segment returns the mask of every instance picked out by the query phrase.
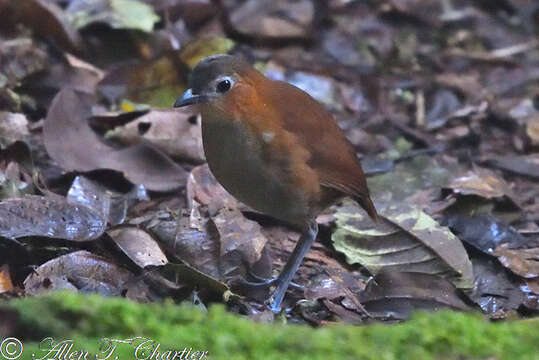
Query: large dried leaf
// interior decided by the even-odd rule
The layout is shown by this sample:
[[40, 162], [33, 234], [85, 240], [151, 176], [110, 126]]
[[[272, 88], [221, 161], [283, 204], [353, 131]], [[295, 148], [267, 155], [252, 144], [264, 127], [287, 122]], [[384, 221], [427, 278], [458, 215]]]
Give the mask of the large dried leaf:
[[65, 14], [59, 6], [52, 1], [40, 0], [26, 0], [22, 1], [9, 1], [11, 7], [3, 10], [12, 10], [15, 20], [19, 21], [32, 28], [38, 34], [55, 42], [56, 45], [67, 51], [76, 52], [81, 50], [81, 39], [79, 34], [70, 24]]
[[497, 176], [495, 173], [489, 170], [476, 167], [473, 171], [469, 171], [462, 176], [453, 179], [447, 187], [451, 189], [456, 193], [467, 195], [476, 195], [486, 199], [499, 198], [506, 196], [517, 204], [516, 196], [512, 190], [502, 177]]
[[376, 225], [354, 206], [342, 207], [335, 215], [337, 222], [337, 230], [333, 233], [332, 238], [335, 248], [346, 255], [348, 263], [358, 263], [364, 266], [373, 274], [377, 274], [383, 271], [412, 271], [430, 274], [439, 274], [449, 277], [454, 277], [455, 284], [463, 288], [471, 288], [473, 279], [472, 269], [466, 252], [459, 239], [452, 234], [448, 229], [441, 226], [429, 216], [415, 207], [405, 204], [399, 204], [399, 206], [388, 206], [385, 210], [379, 211], [384, 218], [388, 220]]
[[182, 216], [173, 246], [175, 255], [198, 270], [218, 279], [226, 280], [246, 275], [247, 270], [260, 260], [262, 252], [267, 241], [266, 237], [262, 234], [260, 225], [252, 220], [246, 219], [238, 209], [220, 209], [212, 218], [205, 218], [200, 213], [202, 207], [198, 205], [191, 209], [190, 216]]
[[105, 295], [121, 295], [127, 288], [130, 282], [135, 276], [125, 269], [114, 264], [101, 257], [86, 251], [82, 250], [67, 254], [51, 260], [41, 265], [25, 279], [24, 286], [27, 294], [34, 295], [49, 291], [66, 289], [88, 292], [96, 292]]
[[539, 155], [535, 154], [528, 155], [508, 156], [498, 156], [489, 158], [487, 161], [496, 167], [516, 174], [528, 176], [532, 178], [539, 179]]
[[94, 209], [100, 213], [106, 221], [113, 225], [122, 224], [125, 220], [129, 207], [139, 200], [148, 200], [148, 196], [145, 189], [142, 185], [134, 186], [132, 190], [128, 193], [119, 195], [107, 189], [103, 186], [83, 176], [77, 176], [73, 182], [66, 197], [73, 202], [79, 203]]
[[180, 109], [172, 110], [154, 110], [128, 123], [124, 126], [120, 126], [111, 131], [106, 134], [107, 138], [119, 141], [125, 144], [131, 145], [139, 143], [142, 141], [147, 141], [165, 153], [173, 158], [194, 163], [201, 163], [205, 161], [204, 152], [202, 145], [200, 118], [196, 112], [194, 112], [192, 106]]
[[535, 278], [539, 277], [539, 248], [530, 248], [510, 249], [508, 244], [502, 244], [495, 249], [494, 254], [502, 264], [516, 274], [526, 278]]
[[47, 115], [44, 125], [44, 140], [47, 151], [52, 158], [66, 170], [89, 171], [97, 169], [111, 169], [122, 172], [128, 180], [136, 184], [143, 184], [148, 190], [163, 191], [170, 191], [185, 185], [187, 175], [184, 170], [159, 151], [145, 144], [138, 145], [118, 150], [104, 144], [90, 128], [86, 122], [85, 113], [88, 109], [83, 102], [81, 96], [71, 89], [63, 89], [55, 98]]
[[[240, 257], [242, 261], [250, 265], [254, 264], [260, 259], [262, 251], [267, 241], [266, 237], [261, 232], [261, 226], [256, 222], [245, 218], [241, 212], [237, 209], [222, 208], [211, 220], [216, 229], [219, 236], [220, 248], [221, 257], [230, 257], [233, 259]], [[227, 276], [230, 270], [223, 275]], [[237, 263], [237, 260], [233, 262]]]
[[393, 319], [405, 319], [409, 317], [412, 311], [420, 309], [436, 310], [440, 310], [444, 308], [466, 311], [471, 310], [464, 302], [459, 295], [458, 291], [451, 283], [444, 279], [433, 275], [411, 272], [385, 272], [377, 275], [368, 282], [364, 291], [360, 294], [359, 299], [370, 315], [378, 318]]
[[498, 317], [502, 316], [509, 311], [518, 309], [526, 300], [526, 295], [521, 289], [522, 284], [517, 277], [513, 275], [502, 267], [495, 259], [482, 257], [472, 259], [474, 270], [474, 287], [469, 296], [473, 301], [479, 305], [484, 312]]
[[314, 7], [312, 2], [304, 0], [296, 1], [293, 3], [283, 3], [270, 0], [250, 0], [242, 4], [231, 16], [231, 20], [235, 28], [244, 33], [273, 37], [307, 37], [310, 35], [309, 30], [309, 26], [313, 19], [314, 13]]
[[507, 243], [513, 247], [520, 247], [528, 241], [528, 240], [519, 233], [513, 228], [505, 224], [491, 216], [480, 215], [474, 216], [468, 216], [456, 214], [451, 214], [445, 217], [444, 223], [463, 241], [492, 256], [493, 251], [500, 245]]
[[[393, 171], [368, 178], [368, 185], [375, 198], [388, 200], [399, 201], [410, 198], [418, 192], [430, 189], [436, 189], [447, 186], [458, 169], [458, 165], [454, 164], [443, 164], [439, 161], [431, 157], [423, 156], [418, 156], [410, 160], [402, 162], [396, 165]], [[419, 206], [424, 206], [424, 203], [420, 203]]]
[[179, 284], [185, 285], [189, 285], [198, 289], [202, 292], [211, 293], [218, 295], [223, 296], [227, 293], [231, 294], [227, 285], [219, 280], [188, 265], [168, 263], [162, 269], [162, 273], [168, 275], [168, 277], [173, 277], [173, 281]]
[[214, 176], [211, 172], [207, 164], [206, 164], [195, 167], [190, 174], [187, 183], [187, 194], [188, 206], [192, 207], [195, 202], [207, 206], [212, 214], [218, 210], [225, 207], [232, 208], [242, 208], [242, 204], [231, 195], [219, 184]]
[[167, 241], [163, 238], [159, 239], [168, 245], [173, 251], [174, 255], [186, 263], [211, 277], [217, 279], [221, 279], [220, 262], [220, 244], [210, 232], [207, 226], [208, 219], [200, 213], [200, 206], [195, 206], [188, 212], [183, 213], [180, 218], [176, 228], [174, 230], [176, 235]]
[[84, 241], [96, 239], [105, 231], [106, 221], [100, 213], [86, 206], [70, 202], [66, 199], [61, 197], [47, 198], [39, 196], [26, 196], [22, 198], [11, 199], [0, 202], [0, 236], [11, 238], [16, 238], [30, 236], [39, 236], [78, 241]]
[[149, 266], [160, 266], [165, 265], [168, 261], [165, 255], [157, 243], [150, 234], [143, 230], [135, 227], [123, 227], [110, 230], [107, 233], [124, 253], [137, 265], [142, 268]]

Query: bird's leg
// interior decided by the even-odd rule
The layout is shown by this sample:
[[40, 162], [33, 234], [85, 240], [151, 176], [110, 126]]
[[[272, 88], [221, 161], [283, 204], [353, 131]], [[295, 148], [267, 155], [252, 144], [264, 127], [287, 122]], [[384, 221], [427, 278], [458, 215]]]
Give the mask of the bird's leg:
[[268, 301], [270, 302], [269, 307], [274, 313], [278, 313], [280, 311], [280, 307], [287, 289], [291, 281], [301, 264], [304, 257], [316, 239], [318, 232], [318, 224], [313, 220], [310, 221], [306, 230], [302, 234], [291, 255], [277, 279], [275, 283], [276, 287], [272, 293]]

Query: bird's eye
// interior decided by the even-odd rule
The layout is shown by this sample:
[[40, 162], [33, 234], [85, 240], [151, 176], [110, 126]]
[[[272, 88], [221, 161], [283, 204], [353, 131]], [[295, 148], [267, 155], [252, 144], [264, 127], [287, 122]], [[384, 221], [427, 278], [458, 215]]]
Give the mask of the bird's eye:
[[232, 83], [229, 79], [224, 79], [226, 80], [219, 81], [216, 88], [217, 92], [222, 93], [224, 93], [231, 89]]

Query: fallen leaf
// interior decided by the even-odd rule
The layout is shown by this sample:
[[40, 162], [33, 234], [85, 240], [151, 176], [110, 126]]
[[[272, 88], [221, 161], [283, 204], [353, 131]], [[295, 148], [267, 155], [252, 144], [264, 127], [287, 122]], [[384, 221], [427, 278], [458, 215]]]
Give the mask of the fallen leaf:
[[211, 277], [217, 279], [221, 279], [220, 262], [220, 246], [218, 241], [209, 232], [207, 228], [207, 223], [208, 219], [200, 214], [200, 206], [195, 206], [189, 211], [183, 212], [180, 216], [177, 226], [174, 230], [175, 236], [169, 239], [160, 238], [173, 252], [175, 256], [199, 271], [206, 274]]
[[135, 103], [147, 104], [155, 108], [170, 108], [174, 102], [183, 92], [186, 88], [184, 77], [184, 69], [179, 66], [179, 51], [174, 51], [165, 54], [153, 60], [116, 67], [111, 69], [100, 83], [98, 88], [100, 93], [112, 104], [117, 104], [123, 101], [128, 100]]
[[242, 205], [219, 184], [211, 172], [208, 165], [204, 164], [196, 167], [191, 171], [187, 183], [187, 194], [188, 206], [192, 207], [194, 202], [204, 205], [207, 205], [212, 215], [220, 209], [225, 207], [232, 208], [242, 208]]
[[222, 208], [211, 218], [203, 217], [200, 213], [203, 206], [197, 205], [191, 209], [189, 216], [183, 215], [180, 221], [173, 247], [176, 256], [191, 266], [217, 279], [226, 280], [245, 276], [247, 270], [260, 260], [262, 252], [267, 241], [266, 237], [262, 234], [260, 225], [254, 221], [246, 219], [239, 210]]
[[148, 200], [148, 196], [145, 189], [142, 185], [134, 186], [130, 192], [121, 195], [113, 192], [83, 176], [77, 176], [73, 182], [66, 197], [73, 202], [87, 206], [99, 212], [106, 221], [113, 225], [117, 225], [123, 223], [127, 215], [128, 208], [138, 201], [143, 200]]
[[[412, 159], [398, 163], [393, 170], [387, 173], [370, 177], [367, 180], [369, 189], [374, 198], [396, 201], [402, 201], [420, 191], [424, 190], [441, 188], [448, 185], [453, 177], [458, 173], [458, 164], [445, 164], [429, 156], [417, 156]], [[420, 206], [424, 206], [424, 203], [416, 203]], [[399, 183], [399, 187], [394, 185]]]
[[146, 32], [151, 32], [154, 26], [159, 20], [159, 16], [153, 11], [152, 7], [146, 4], [142, 1], [134, 0], [75, 0], [70, 2], [66, 12], [72, 24], [78, 29], [86, 27], [91, 24], [96, 23], [104, 23], [115, 29], [134, 29]]
[[197, 63], [204, 58], [211, 55], [228, 53], [233, 48], [235, 44], [232, 40], [220, 37], [203, 37], [203, 38], [196, 40], [185, 45], [181, 50], [179, 54], [181, 60], [190, 68], [194, 68]]
[[539, 113], [536, 113], [536, 114], [528, 119], [526, 125], [526, 133], [529, 138], [531, 142], [532, 146], [539, 146]]
[[447, 187], [457, 193], [465, 195], [476, 195], [485, 199], [500, 198], [505, 196], [509, 198], [513, 203], [518, 204], [518, 200], [516, 200], [516, 196], [502, 177], [497, 176], [495, 173], [487, 169], [476, 167], [473, 171], [469, 171], [462, 176], [454, 178]]
[[28, 122], [25, 115], [17, 113], [12, 113], [1, 111], [0, 114], [0, 148], [2, 148], [10, 145], [14, 142], [18, 140], [23, 140], [29, 135], [28, 126]]
[[114, 130], [107, 132], [106, 137], [128, 145], [138, 144], [142, 141], [147, 141], [166, 154], [175, 159], [187, 161], [193, 163], [201, 163], [205, 162], [204, 151], [202, 145], [202, 140], [200, 122], [200, 117], [191, 107], [172, 110], [153, 110], [122, 126], [116, 127]]
[[[222, 269], [222, 275], [226, 278], [231, 277], [237, 273], [237, 269], [242, 267], [243, 264], [248, 264], [249, 267], [253, 266], [260, 258], [267, 240], [261, 231], [261, 227], [257, 222], [245, 218], [241, 212], [237, 209], [222, 208], [210, 221], [215, 226], [219, 238]], [[244, 270], [237, 275], [244, 273]]]
[[26, 293], [30, 295], [35, 295], [50, 291], [67, 289], [71, 290], [87, 292], [95, 292], [104, 295], [111, 296], [119, 296], [127, 289], [129, 282], [134, 279], [134, 275], [125, 269], [116, 265], [101, 257], [86, 251], [82, 250], [67, 254], [51, 260], [41, 265], [25, 279], [24, 286]]
[[472, 310], [461, 298], [458, 291], [449, 281], [434, 275], [411, 272], [385, 272], [377, 275], [368, 282], [366, 288], [359, 296], [360, 301], [371, 316], [378, 318], [403, 320], [409, 317], [412, 312], [420, 309], [427, 310], [440, 310], [446, 308], [463, 311]]
[[35, 190], [34, 182], [33, 178], [37, 173], [29, 146], [25, 142], [17, 140], [4, 149], [0, 149], [0, 199], [18, 198], [27, 195], [33, 194]]
[[14, 288], [13, 284], [11, 280], [10, 268], [8, 264], [5, 264], [0, 267], [0, 294], [7, 292], [12, 291]]
[[[90, 128], [86, 121], [85, 113], [89, 113], [89, 109], [84, 104], [81, 95], [70, 89], [63, 89], [55, 98], [49, 110], [44, 125], [44, 141], [48, 154], [65, 170], [89, 171], [97, 169], [110, 169], [122, 172], [126, 178], [135, 184], [143, 184], [147, 189], [157, 191], [169, 191], [177, 189], [185, 185], [187, 176], [185, 170], [173, 162], [161, 152], [145, 144], [138, 145], [118, 150], [104, 144]], [[62, 141], [57, 140], [62, 137]]]
[[377, 207], [381, 215], [388, 220], [378, 224], [374, 223], [355, 206], [341, 207], [335, 215], [337, 222], [337, 229], [332, 236], [333, 243], [336, 249], [346, 255], [348, 264], [358, 263], [365, 267], [373, 274], [390, 271], [411, 271], [432, 274], [439, 274], [451, 278], [461, 288], [471, 288], [473, 279], [472, 268], [466, 252], [459, 239], [446, 228], [441, 226], [429, 216], [416, 207], [404, 204], [397, 206]]
[[67, 194], [67, 199], [73, 203], [77, 203], [92, 209], [100, 215], [104, 219], [108, 221], [111, 204], [111, 197], [105, 188], [94, 182], [82, 176], [77, 176], [74, 180]]
[[98, 239], [105, 230], [106, 222], [100, 213], [83, 205], [72, 203], [61, 197], [47, 198], [39, 196], [26, 196], [22, 198], [10, 199], [0, 202], [0, 237], [15, 238], [31, 236], [39, 236], [77, 241], [85, 241]]
[[149, 266], [160, 266], [164, 265], [168, 262], [167, 258], [155, 240], [145, 231], [136, 227], [121, 227], [106, 231], [107, 233], [121, 250], [137, 265], [142, 268]]
[[284, 80], [306, 92], [320, 102], [336, 110], [342, 110], [342, 105], [338, 99], [336, 93], [337, 91], [334, 80], [328, 77], [321, 76], [314, 74], [298, 71], [293, 73]]
[[539, 295], [539, 278], [535, 278], [531, 279], [527, 279], [526, 281], [527, 285], [532, 293], [537, 294]]
[[231, 292], [226, 284], [188, 265], [180, 264], [168, 263], [161, 268], [161, 273], [164, 274], [173, 281], [178, 284], [187, 285], [197, 288], [201, 293], [204, 293], [219, 296], [223, 298], [227, 292]]
[[80, 35], [71, 25], [63, 10], [55, 2], [40, 0], [26, 0], [22, 1], [10, 2], [14, 10], [14, 15], [17, 20], [32, 28], [38, 34], [49, 39], [54, 41], [57, 46], [67, 51], [74, 52], [79, 52], [82, 48]]
[[5, 85], [0, 87], [6, 86], [10, 88], [15, 88], [26, 79], [33, 75], [36, 75], [45, 71], [49, 68], [49, 59], [46, 51], [31, 38], [21, 37], [10, 41], [7, 45], [3, 42], [0, 54], [0, 72], [3, 76]]
[[168, 11], [170, 19], [173, 22], [179, 19], [183, 20], [190, 29], [213, 17], [217, 12], [215, 4], [210, 0], [184, 0], [180, 2], [173, 0], [146, 0], [146, 3], [151, 4], [154, 9], [159, 13]]
[[47, 71], [35, 78], [31, 78], [24, 82], [25, 93], [33, 97], [36, 103], [35, 105], [44, 109], [49, 109], [51, 102], [56, 94], [63, 88], [67, 87], [82, 93], [92, 95], [95, 93], [98, 84], [104, 76], [103, 71], [88, 63], [68, 53], [64, 53], [59, 61], [53, 62], [47, 67]]
[[503, 268], [495, 259], [491, 259], [484, 257], [472, 258], [474, 269], [474, 288], [469, 294], [470, 299], [479, 305], [483, 311], [489, 314], [498, 314], [495, 316], [502, 316], [509, 311], [518, 309], [525, 300], [526, 296], [520, 289], [520, 281], [514, 276]]
[[502, 244], [507, 243], [513, 248], [520, 247], [528, 241], [513, 228], [505, 224], [491, 216], [482, 215], [470, 216], [455, 214], [449, 214], [444, 219], [443, 223], [451, 229], [460, 239], [487, 254], [492, 255], [495, 249]]
[[281, 3], [269, 0], [250, 0], [245, 2], [232, 13], [231, 20], [232, 24], [235, 28], [243, 33], [254, 34], [258, 36], [277, 37], [307, 37], [310, 35], [309, 26], [313, 19], [314, 15], [314, 7], [312, 2], [304, 0], [297, 1], [293, 3]]
[[539, 178], [539, 154], [532, 154], [528, 155], [504, 156], [499, 156], [489, 157], [486, 162], [493, 166], [501, 169], [507, 171], [520, 175], [524, 175], [533, 178]]
[[425, 121], [426, 119], [426, 128], [430, 130], [439, 128], [444, 126], [456, 110], [457, 111], [461, 106], [460, 101], [453, 91], [443, 88], [436, 91], [433, 95], [433, 99], [428, 102], [430, 105], [427, 111]]
[[493, 253], [498, 259], [502, 265], [509, 269], [516, 274], [525, 278], [535, 278], [539, 277], [539, 248], [527, 248], [511, 249], [509, 248], [510, 244], [505, 243], [498, 246]]

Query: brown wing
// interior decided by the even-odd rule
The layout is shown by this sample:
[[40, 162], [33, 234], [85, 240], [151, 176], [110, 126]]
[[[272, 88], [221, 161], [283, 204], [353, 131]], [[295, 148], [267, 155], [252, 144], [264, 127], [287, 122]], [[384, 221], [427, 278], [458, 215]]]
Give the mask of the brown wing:
[[[273, 81], [273, 85], [264, 89], [272, 89], [266, 98], [271, 100], [273, 104], [281, 113], [279, 117], [283, 121], [283, 125], [287, 131], [293, 133], [312, 154], [308, 165], [316, 171], [319, 177], [321, 185], [334, 189], [354, 198], [367, 212], [371, 218], [377, 219], [377, 213], [370, 197], [365, 178], [354, 148], [326, 109], [309, 95], [296, 87], [284, 82]], [[296, 99], [309, 106], [290, 106], [289, 99]]]

